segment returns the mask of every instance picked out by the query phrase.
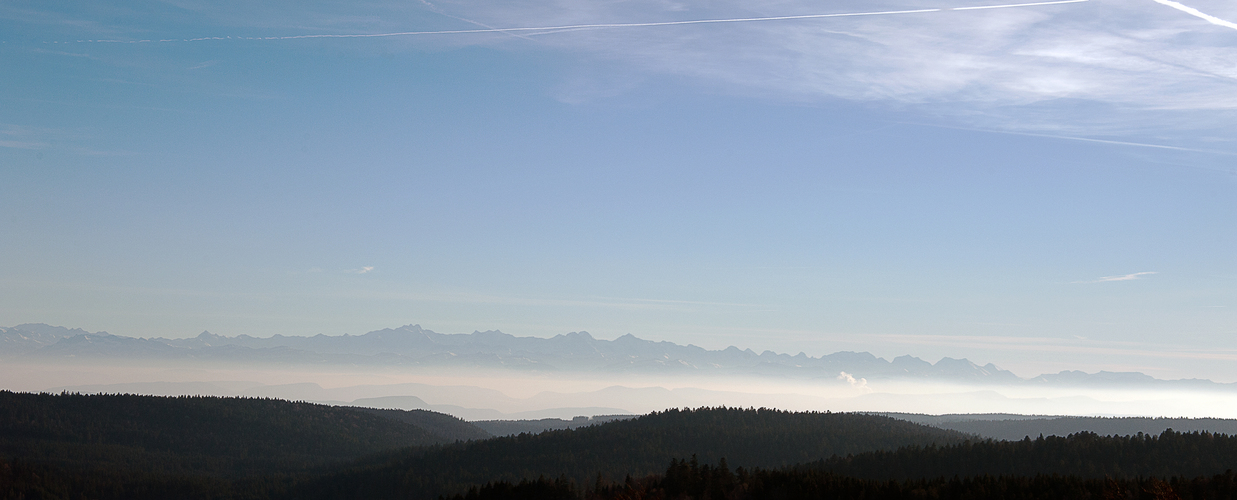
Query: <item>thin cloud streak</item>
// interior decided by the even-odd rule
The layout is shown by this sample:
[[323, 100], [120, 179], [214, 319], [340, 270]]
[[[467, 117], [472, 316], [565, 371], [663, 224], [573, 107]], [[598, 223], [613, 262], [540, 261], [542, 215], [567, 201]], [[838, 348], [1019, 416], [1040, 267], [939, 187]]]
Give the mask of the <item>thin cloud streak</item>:
[[1140, 279], [1142, 276], [1158, 274], [1158, 272], [1138, 272], [1125, 275], [1102, 277], [1094, 280], [1084, 281], [1076, 281], [1071, 283], [1083, 284], [1122, 281], [1130, 281]]
[[1170, 150], [1199, 153], [1232, 156], [1237, 156], [1237, 153], [1215, 150], [1182, 147], [1136, 142], [1110, 140], [1079, 137], [1052, 135], [1028, 133], [1006, 132], [1012, 134], [1039, 137], [1106, 144]]
[[[866, 102], [898, 102], [973, 124], [1008, 130], [1051, 131], [1071, 130], [1061, 136], [1115, 135], [1156, 130], [1161, 138], [1166, 125], [1191, 130], [1232, 123], [1224, 116], [1237, 108], [1232, 89], [1237, 77], [1228, 61], [1227, 42], [1221, 32], [1183, 40], [1178, 34], [1197, 28], [1193, 19], [1164, 15], [1163, 7], [1150, 2], [1099, 1], [1087, 3], [1006, 8], [1002, 5], [951, 8], [934, 15], [868, 17], [847, 22], [845, 32], [830, 31], [815, 23], [751, 24], [739, 29], [680, 36], [673, 30], [650, 32], [642, 39], [606, 32], [545, 40], [570, 51], [599, 54], [649, 72], [677, 74], [765, 96], [782, 97], [795, 102], [829, 98]], [[516, 5], [461, 5], [470, 19], [485, 19], [495, 25], [531, 23], [554, 15], [566, 20], [615, 18], [635, 7], [598, 8], [593, 2], [563, 0], [561, 14], [537, 11], [535, 2], [520, 2]], [[743, 2], [689, 2], [675, 4], [694, 9], [749, 9]], [[1129, 146], [1174, 150], [1180, 146], [1129, 141]], [[947, 17], [949, 13], [979, 17], [975, 22]], [[778, 8], [810, 8], [810, 4], [795, 2]], [[663, 8], [661, 3], [638, 2], [648, 9]]]
[[192, 70], [201, 69], [217, 65], [221, 61], [217, 60], [209, 60], [187, 68], [188, 70]]
[[188, 39], [130, 40], [77, 40], [78, 43], [145, 43], [168, 42], [190, 42], [220, 40], [286, 40], [328, 38], [377, 38], [428, 35], [528, 32], [548, 31], [552, 32], [573, 30], [619, 28], [672, 26], [700, 24], [733, 23], [846, 17], [886, 15], [938, 12], [944, 9], [934, 8], [913, 10], [826, 14], [751, 18], [714, 19], [678, 21], [630, 23], [606, 23], [535, 27], [494, 28], [462, 30], [415, 31], [369, 34], [320, 34], [262, 37], [204, 37]]
[[1152, 0], [1157, 3], [1168, 6], [1191, 15], [1205, 20], [1212, 24], [1237, 30], [1237, 23], [1230, 22], [1207, 14], [1193, 8], [1171, 0]]
[[45, 149], [49, 147], [48, 143], [36, 142], [16, 141], [4, 140], [0, 140], [0, 147], [6, 148], [23, 149]]
[[[400, 31], [415, 20], [393, 16], [372, 32], [362, 24], [342, 24], [332, 33], [281, 36], [176, 38], [141, 40], [116, 39], [67, 41], [54, 43], [137, 43], [433, 36], [450, 45], [492, 45], [533, 38], [542, 46], [630, 64], [623, 72], [682, 75], [745, 92], [798, 101], [825, 99], [898, 103], [921, 107], [955, 121], [1001, 129], [1056, 132], [1081, 137], [1179, 129], [1181, 138], [1192, 142], [1202, 137], [1198, 130], [1228, 126], [1237, 103], [1233, 89], [1237, 75], [1229, 64], [1227, 35], [1210, 29], [1184, 40], [1179, 34], [1199, 29], [1195, 18], [1167, 14], [1154, 2], [1064, 0], [963, 6], [938, 5], [931, 9], [887, 10], [862, 2], [832, 4], [841, 12], [812, 14], [820, 5], [802, 0], [778, 3], [773, 13], [736, 0], [665, 2], [650, 0], [600, 4], [583, 0], [562, 0], [551, 5], [528, 0], [496, 3], [451, 2], [438, 5], [422, 2], [436, 13], [476, 25], [457, 30]], [[291, 21], [251, 28], [259, 30], [302, 30], [311, 23]], [[846, 18], [844, 32], [829, 30], [820, 17]], [[1128, 145], [1171, 150], [1176, 147], [1130, 141]], [[696, 30], [655, 29], [695, 24]], [[623, 28], [650, 27], [637, 35]], [[611, 23], [618, 18], [649, 22]], [[1103, 106], [1093, 110], [1076, 101]], [[687, 11], [697, 19], [681, 20]], [[969, 17], [951, 20], [950, 13]], [[574, 95], [561, 100], [579, 103]]]
[[[1229, 156], [1237, 156], [1237, 152], [1209, 149], [1192, 148], [1160, 144], [1102, 139], [1084, 137], [1061, 135], [982, 128], [953, 126], [929, 123], [911, 122], [898, 122], [907, 125], [930, 127], [975, 132], [982, 132], [1009, 135], [1094, 143], [1121, 146], [1158, 149], [1195, 153]], [[1229, 170], [1219, 170], [1225, 172]]]
[[1089, 0], [1064, 0], [1062, 1], [1055, 1], [1028, 3], [997, 5], [953, 8], [948, 10], [960, 11], [1005, 8], [1027, 7], [1034, 6], [1053, 5], [1084, 2]]
[[[286, 40], [328, 38], [377, 38], [428, 35], [528, 32], [561, 32], [588, 29], [604, 29], [676, 26], [706, 24], [741, 23], [852, 17], [861, 17], [986, 9], [1027, 7], [1081, 3], [1091, 0], [1061, 0], [1056, 1], [953, 8], [935, 8], [904, 10], [799, 15], [738, 18], [707, 19], [655, 22], [575, 24], [569, 25], [533, 27], [492, 28], [461, 30], [406, 31], [402, 32], [363, 34], [317, 34], [263, 37], [203, 37], [184, 39], [165, 39], [119, 40], [112, 39], [78, 40], [71, 42], [44, 42], [48, 43], [159, 43], [238, 40]], [[470, 23], [486, 26], [482, 23], [454, 16], [450, 16]]]

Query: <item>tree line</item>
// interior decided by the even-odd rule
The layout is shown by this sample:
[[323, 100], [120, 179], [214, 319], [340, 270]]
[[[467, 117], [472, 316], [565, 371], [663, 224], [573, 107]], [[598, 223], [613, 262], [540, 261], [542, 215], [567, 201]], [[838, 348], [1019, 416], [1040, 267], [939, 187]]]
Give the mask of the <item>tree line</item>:
[[1164, 432], [1158, 435], [1106, 436], [1088, 433], [1014, 441], [989, 440], [876, 415], [728, 408], [674, 409], [591, 427], [468, 441], [450, 440], [441, 433], [469, 435], [467, 424], [435, 413], [433, 426], [417, 426], [426, 416], [257, 398], [167, 397], [116, 395], [18, 394], [0, 390], [0, 499], [307, 499], [460, 498], [466, 500], [501, 498], [593, 499], [1000, 498], [1232, 498], [1232, 469], [1237, 460], [1237, 438], [1223, 434]]
[[883, 500], [906, 499], [971, 500], [1213, 500], [1237, 498], [1237, 476], [1232, 471], [1206, 476], [1089, 478], [1073, 475], [1042, 474], [1020, 475], [939, 476], [931, 478], [878, 480], [851, 477], [817, 469], [729, 469], [724, 460], [715, 466], [701, 465], [694, 456], [691, 460], [674, 460], [663, 473], [611, 483], [600, 480], [585, 489], [564, 477], [553, 479], [542, 477], [532, 480], [490, 482], [442, 500], [818, 500]]

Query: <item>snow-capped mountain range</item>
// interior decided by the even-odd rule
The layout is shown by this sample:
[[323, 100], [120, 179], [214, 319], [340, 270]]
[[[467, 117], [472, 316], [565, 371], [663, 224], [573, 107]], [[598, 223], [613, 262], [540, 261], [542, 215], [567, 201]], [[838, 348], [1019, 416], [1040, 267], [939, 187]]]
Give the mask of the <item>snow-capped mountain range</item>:
[[934, 363], [907, 355], [888, 360], [863, 352], [839, 352], [818, 357], [728, 347], [722, 350], [709, 350], [696, 346], [640, 339], [630, 334], [611, 340], [596, 339], [586, 332], [573, 332], [549, 338], [518, 337], [495, 330], [468, 334], [442, 334], [413, 325], [355, 335], [275, 336], [264, 338], [243, 335], [228, 337], [204, 332], [190, 339], [136, 338], [40, 324], [24, 324], [0, 329], [0, 358], [129, 358], [306, 364], [341, 364], [387, 366], [451, 366], [497, 368], [547, 372], [672, 373], [718, 373], [835, 380], [842, 373], [869, 379], [922, 379], [1001, 384], [1103, 385], [1164, 384], [1218, 387], [1231, 386], [1203, 380], [1162, 381], [1137, 372], [1124, 373], [1067, 371], [1023, 379], [990, 363], [982, 366], [965, 359], [944, 358]]

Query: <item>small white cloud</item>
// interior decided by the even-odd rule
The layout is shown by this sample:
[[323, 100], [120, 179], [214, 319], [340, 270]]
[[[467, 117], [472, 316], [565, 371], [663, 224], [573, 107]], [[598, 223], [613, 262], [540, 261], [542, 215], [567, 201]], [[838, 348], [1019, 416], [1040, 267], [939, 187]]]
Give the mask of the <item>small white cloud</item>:
[[364, 274], [372, 271], [375, 268], [372, 266], [366, 266], [359, 269], [361, 270], [355, 271], [359, 274]]
[[871, 389], [867, 386], [867, 382], [865, 378], [856, 379], [853, 375], [843, 371], [836, 379], [848, 382], [853, 388], [870, 393]]
[[1130, 281], [1138, 279], [1142, 276], [1149, 275], [1158, 274], [1158, 272], [1138, 272], [1125, 275], [1102, 277], [1094, 280], [1082, 281], [1076, 281], [1072, 283], [1095, 283], [1121, 281]]

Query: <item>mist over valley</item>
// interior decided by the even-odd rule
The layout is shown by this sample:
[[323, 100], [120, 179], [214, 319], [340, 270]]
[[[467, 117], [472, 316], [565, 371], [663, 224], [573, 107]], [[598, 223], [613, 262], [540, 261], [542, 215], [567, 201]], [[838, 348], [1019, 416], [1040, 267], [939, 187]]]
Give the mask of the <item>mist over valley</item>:
[[947, 357], [932, 363], [907, 355], [888, 360], [861, 352], [841, 352], [817, 357], [741, 349], [708, 350], [695, 346], [640, 339], [630, 334], [611, 340], [599, 340], [582, 331], [546, 338], [518, 337], [495, 331], [445, 335], [412, 325], [355, 335], [325, 336], [223, 337], [206, 332], [188, 339], [135, 338], [33, 323], [0, 329], [8, 375], [27, 374], [22, 390], [60, 392], [269, 397], [342, 405], [435, 410], [469, 420], [509, 420], [648, 413], [669, 408], [712, 406], [765, 407], [795, 410], [924, 413], [1002, 413], [1039, 415], [1181, 417], [1237, 417], [1237, 386], [1203, 380], [1161, 380], [1139, 373], [1069, 371], [1023, 378], [994, 365]]

